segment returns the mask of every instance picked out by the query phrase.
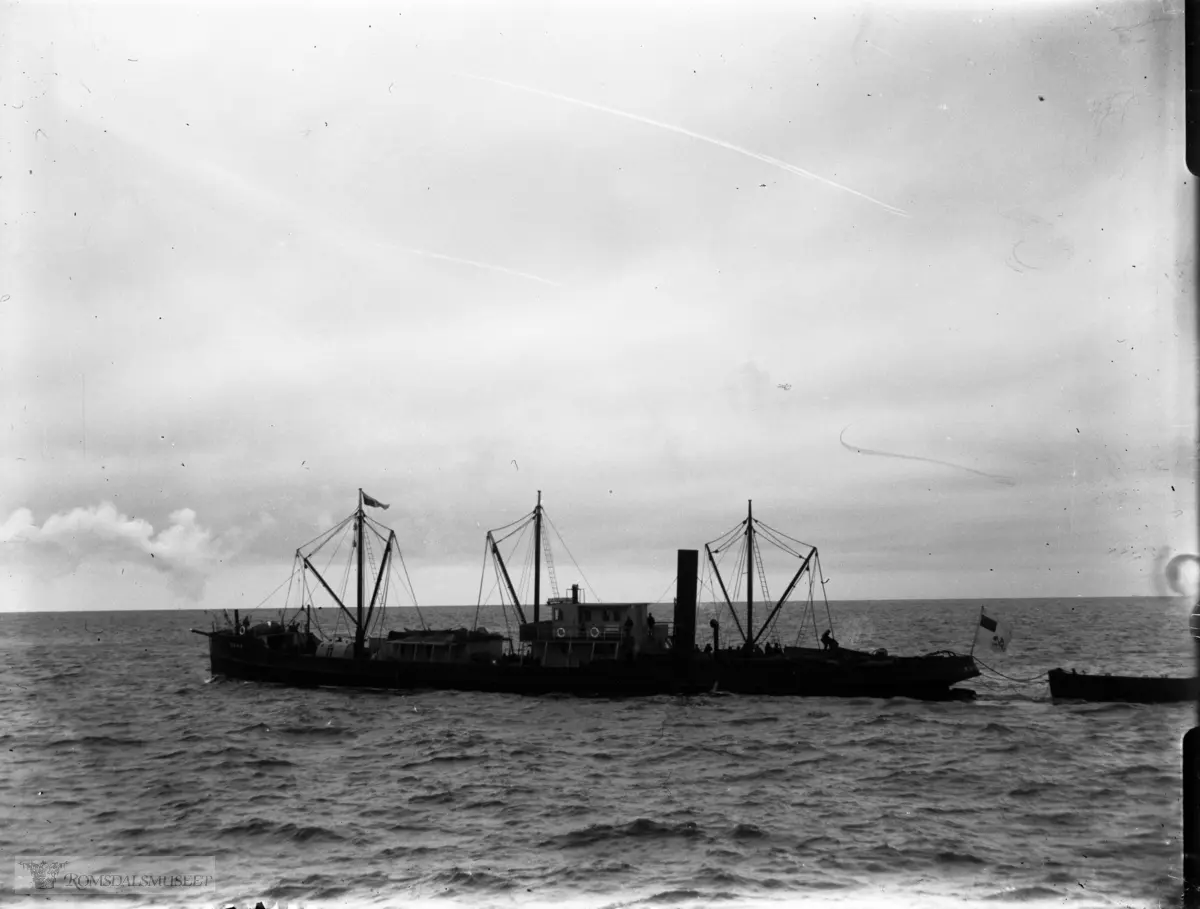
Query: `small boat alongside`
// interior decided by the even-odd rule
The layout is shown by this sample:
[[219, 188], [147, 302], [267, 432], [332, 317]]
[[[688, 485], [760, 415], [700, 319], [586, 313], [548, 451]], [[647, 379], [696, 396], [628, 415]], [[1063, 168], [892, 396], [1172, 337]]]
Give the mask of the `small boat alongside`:
[[[208, 638], [211, 669], [215, 676], [303, 687], [333, 686], [390, 689], [442, 689], [529, 694], [559, 693], [615, 697], [722, 692], [759, 695], [905, 697], [942, 700], [971, 698], [974, 693], [953, 686], [980, 674], [971, 656], [944, 651], [918, 656], [894, 656], [881, 648], [862, 652], [837, 645], [827, 599], [825, 635], [818, 635], [815, 590], [825, 591], [816, 549], [762, 525], [748, 512], [745, 522], [704, 548], [741, 643], [722, 648], [718, 618], [710, 619], [713, 640], [702, 652], [696, 640], [699, 551], [680, 550], [672, 621], [655, 621], [651, 602], [588, 602], [578, 583], [559, 596], [540, 496], [532, 514], [486, 535], [485, 570], [492, 564], [509, 633], [490, 631], [474, 621], [472, 628], [430, 628], [416, 603], [394, 530], [367, 516], [365, 508], [388, 508], [360, 490], [356, 512], [296, 551], [289, 593], [296, 590], [300, 602], [274, 620], [254, 622], [237, 614], [209, 631], [192, 630]], [[765, 593], [766, 573], [758, 543], [761, 535], [781, 545], [800, 565], [760, 626], [755, 625], [754, 567]], [[735, 608], [719, 570], [717, 554], [742, 542], [746, 585], [745, 612]], [[776, 633], [779, 616], [805, 578], [808, 592], [796, 641], [785, 646]], [[515, 537], [521, 541], [532, 528], [532, 550], [520, 584], [514, 584], [499, 544]], [[388, 628], [388, 602], [402, 590], [408, 593], [421, 628]], [[349, 560], [336, 586], [326, 572], [349, 537]], [[553, 594], [542, 607], [541, 588], [543, 551]], [[532, 575], [532, 602], [523, 602], [522, 590]], [[321, 616], [333, 615], [332, 628], [323, 627]], [[803, 643], [811, 617], [812, 645]], [[315, 600], [332, 607], [313, 611]], [[353, 578], [354, 597], [345, 595]]]
[[1100, 702], [1167, 703], [1193, 701], [1200, 699], [1200, 677], [1159, 677], [1086, 674], [1056, 668], [1048, 672], [1051, 697], [1057, 700], [1079, 700]]

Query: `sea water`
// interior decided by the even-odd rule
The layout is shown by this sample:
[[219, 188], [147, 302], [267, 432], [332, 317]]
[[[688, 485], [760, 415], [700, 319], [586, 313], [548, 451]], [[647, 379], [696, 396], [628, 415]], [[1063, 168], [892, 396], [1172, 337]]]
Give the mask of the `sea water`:
[[[13, 859], [19, 856], [212, 856], [216, 888], [200, 896], [171, 896], [180, 905], [429, 906], [1055, 905], [1156, 907], [1177, 903], [1180, 891], [1180, 739], [1194, 720], [1193, 706], [1052, 703], [1043, 673], [1054, 666], [1129, 674], [1192, 674], [1186, 604], [1164, 599], [1025, 600], [836, 603], [798, 630], [799, 612], [789, 610], [779, 628], [786, 644], [800, 631], [806, 642], [830, 626], [843, 645], [907, 654], [970, 649], [981, 608], [1015, 629], [1008, 653], [975, 650], [987, 667], [974, 702], [928, 703], [906, 700], [709, 696], [610, 700], [440, 692], [406, 693], [304, 690], [210, 678], [206, 640], [187, 630], [211, 625], [206, 613], [176, 611], [0, 614], [0, 902], [21, 905], [69, 904], [69, 893], [14, 891]], [[471, 623], [475, 607], [424, 609], [423, 620], [440, 627]], [[102, 905], [164, 905], [163, 897], [125, 892]], [[391, 616], [393, 627], [420, 625], [414, 612]], [[503, 629], [501, 615], [485, 611], [480, 621]], [[707, 614], [697, 624], [700, 645], [708, 639]]]

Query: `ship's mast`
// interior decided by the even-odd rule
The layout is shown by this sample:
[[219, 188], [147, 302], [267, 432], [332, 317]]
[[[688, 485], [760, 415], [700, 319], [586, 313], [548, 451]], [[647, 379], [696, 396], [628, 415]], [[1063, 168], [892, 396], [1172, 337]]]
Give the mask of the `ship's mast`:
[[752, 509], [752, 500], [748, 500], [748, 512], [746, 536], [747, 540], [746, 567], [747, 573], [747, 612], [746, 645], [747, 652], [752, 649], [754, 637], [753, 628], [753, 583], [754, 549]]
[[538, 624], [540, 616], [540, 567], [542, 518], [541, 493], [539, 489], [537, 496], [537, 504], [535, 508], [535, 522], [534, 553], [535, 557], [534, 576], [533, 622]]
[[364, 517], [363, 492], [361, 487], [358, 492], [358, 505], [356, 515], [357, 579], [356, 583], [357, 605], [357, 616], [354, 654], [356, 658], [362, 658], [364, 649], [363, 598], [363, 573], [364, 569], [363, 552], [363, 525]]

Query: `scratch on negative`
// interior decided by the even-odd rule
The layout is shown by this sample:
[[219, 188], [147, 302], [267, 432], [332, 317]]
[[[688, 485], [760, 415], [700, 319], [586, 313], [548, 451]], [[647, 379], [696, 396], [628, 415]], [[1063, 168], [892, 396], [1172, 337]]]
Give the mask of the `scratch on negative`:
[[844, 439], [844, 434], [851, 426], [847, 425], [839, 436], [839, 441], [843, 447], [858, 454], [886, 457], [924, 462], [951, 468], [987, 478], [1006, 486], [1016, 486], [1015, 478], [1007, 476], [994, 474], [950, 462], [919, 456], [860, 448], [846, 443]]

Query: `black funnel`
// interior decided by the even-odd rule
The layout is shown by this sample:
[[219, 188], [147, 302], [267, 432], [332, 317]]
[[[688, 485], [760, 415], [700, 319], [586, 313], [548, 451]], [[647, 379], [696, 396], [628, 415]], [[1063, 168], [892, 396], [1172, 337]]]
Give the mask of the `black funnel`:
[[677, 658], [682, 662], [689, 662], [695, 648], [696, 632], [698, 550], [679, 550], [677, 557], [677, 592], [674, 609], [674, 631], [673, 650]]

